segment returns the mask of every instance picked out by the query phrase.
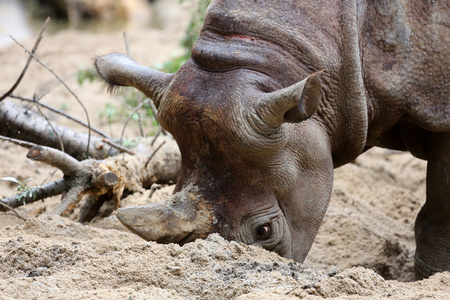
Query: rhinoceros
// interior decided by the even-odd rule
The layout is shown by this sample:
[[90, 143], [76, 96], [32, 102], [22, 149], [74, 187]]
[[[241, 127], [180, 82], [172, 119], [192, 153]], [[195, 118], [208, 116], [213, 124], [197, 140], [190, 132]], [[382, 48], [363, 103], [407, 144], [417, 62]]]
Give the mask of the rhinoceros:
[[418, 158], [428, 160], [427, 181], [427, 199], [416, 220], [415, 277], [419, 279], [450, 268], [450, 12], [448, 0], [349, 0], [329, 1], [271, 0], [215, 0], [209, 5], [200, 35], [192, 50], [192, 56], [175, 74], [167, 74], [141, 65], [123, 54], [115, 53], [99, 57], [95, 63], [100, 76], [112, 86], [135, 86], [155, 102], [161, 126], [172, 134], [178, 145], [182, 156], [182, 166], [174, 192], [164, 203], [120, 209], [116, 215], [130, 230], [149, 241], [183, 244], [216, 232], [227, 239], [260, 246], [302, 263], [311, 246], [326, 211], [333, 185], [333, 169], [350, 162], [366, 150], [375, 146], [408, 151]]

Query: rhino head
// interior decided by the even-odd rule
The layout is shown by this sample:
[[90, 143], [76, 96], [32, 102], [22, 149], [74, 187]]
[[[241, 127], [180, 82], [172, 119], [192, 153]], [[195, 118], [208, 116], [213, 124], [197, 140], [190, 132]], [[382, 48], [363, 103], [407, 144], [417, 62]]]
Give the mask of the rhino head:
[[167, 243], [173, 242], [183, 244], [216, 232], [227, 239], [260, 246], [277, 252], [281, 255], [303, 261], [310, 248], [324, 214], [331, 192], [333, 172], [333, 165], [326, 131], [314, 117], [321, 98], [321, 84], [319, 73], [315, 73], [297, 83], [280, 89], [272, 78], [262, 73], [240, 68], [223, 72], [206, 70], [191, 58], [176, 74], [167, 74], [142, 66], [127, 56], [116, 53], [97, 58], [96, 65], [99, 73], [108, 84], [134, 86], [153, 99], [157, 107], [160, 124], [173, 135], [180, 149], [182, 157], [182, 167], [173, 195], [163, 203], [120, 209], [117, 213], [118, 218], [126, 227], [146, 240]]

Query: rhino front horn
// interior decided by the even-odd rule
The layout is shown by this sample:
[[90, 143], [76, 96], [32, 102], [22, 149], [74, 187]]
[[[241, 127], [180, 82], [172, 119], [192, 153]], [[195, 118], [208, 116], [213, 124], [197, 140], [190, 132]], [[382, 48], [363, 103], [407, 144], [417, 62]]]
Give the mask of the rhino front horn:
[[98, 57], [95, 61], [95, 66], [99, 75], [110, 85], [108, 90], [112, 91], [117, 86], [132, 86], [138, 89], [152, 99], [157, 108], [166, 88], [174, 76], [174, 74], [170, 74], [158, 71], [141, 65], [126, 55], [121, 53], [114, 53]]
[[161, 203], [154, 203], [143, 206], [129, 207], [117, 210], [117, 216], [121, 223], [131, 231], [148, 241], [154, 241], [160, 243], [176, 243], [183, 244], [194, 240], [198, 238], [206, 238], [210, 230], [211, 224], [211, 217], [207, 210], [199, 210], [193, 205], [178, 207], [174, 208], [168, 205]]

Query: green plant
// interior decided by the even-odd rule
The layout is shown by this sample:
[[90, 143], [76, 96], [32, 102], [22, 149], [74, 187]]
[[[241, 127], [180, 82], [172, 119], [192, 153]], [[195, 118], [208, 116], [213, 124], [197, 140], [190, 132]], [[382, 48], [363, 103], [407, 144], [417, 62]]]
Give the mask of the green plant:
[[77, 73], [77, 81], [79, 85], [82, 85], [86, 79], [87, 81], [92, 82], [97, 78], [97, 72], [95, 68], [85, 68], [79, 67], [79, 69]]
[[168, 62], [155, 66], [157, 68], [161, 70], [166, 72], [173, 73], [177, 71], [191, 56], [191, 52], [192, 48], [198, 37], [199, 33], [204, 21], [204, 16], [207, 8], [211, 1], [212, 0], [180, 0], [180, 4], [184, 2], [189, 1], [193, 2], [194, 8], [192, 9], [190, 21], [185, 31], [185, 35], [179, 44], [184, 48], [184, 52], [182, 55], [174, 57], [173, 59]]
[[1, 180], [13, 182], [17, 184], [18, 184], [18, 186], [15, 190], [21, 192], [17, 197], [16, 199], [20, 201], [21, 199], [25, 205], [25, 199], [26, 197], [30, 197], [34, 200], [36, 197], [36, 192], [35, 188], [40, 188], [37, 185], [33, 186], [28, 185], [27, 182], [33, 180], [33, 178], [28, 178], [23, 182], [22, 182], [17, 179], [13, 177], [2, 177], [4, 178], [0, 178]]
[[110, 124], [114, 122], [118, 121], [120, 112], [119, 113], [120, 110], [116, 105], [110, 102], [108, 102], [107, 104], [106, 102], [105, 108], [99, 111], [99, 117], [102, 118], [106, 118], [108, 123]]
[[62, 103], [60, 106], [60, 110], [65, 111], [69, 111], [69, 104], [66, 102]]
[[131, 148], [139, 144], [140, 139], [124, 139], [123, 141], [122, 139], [122, 144], [124, 147]]
[[[189, 51], [189, 52], [196, 41], [198, 37], [199, 33], [204, 21], [204, 16], [207, 8], [212, 0], [198, 0], [197, 7], [192, 10], [190, 22], [187, 27], [185, 37], [181, 40], [181, 45]], [[180, 4], [186, 1], [184, 0], [180, 0]], [[187, 0], [190, 1], [196, 1], [194, 0]]]

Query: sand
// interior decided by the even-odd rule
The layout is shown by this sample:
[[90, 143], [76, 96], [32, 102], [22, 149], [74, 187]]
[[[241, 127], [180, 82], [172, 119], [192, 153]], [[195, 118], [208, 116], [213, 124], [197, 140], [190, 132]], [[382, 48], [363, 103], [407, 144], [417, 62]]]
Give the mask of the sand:
[[[409, 154], [373, 148], [354, 162], [336, 170], [334, 189], [328, 210], [316, 240], [305, 263], [300, 264], [259, 248], [226, 241], [216, 234], [181, 247], [173, 244], [163, 245], [145, 241], [126, 230], [118, 221], [108, 204], [90, 224], [78, 224], [76, 213], [67, 219], [50, 214], [61, 198], [56, 197], [16, 209], [27, 221], [7, 214], [0, 213], [0, 299], [296, 299], [380, 299], [450, 299], [450, 272], [437, 274], [426, 280], [413, 282], [414, 219], [424, 201], [426, 162], [414, 158]], [[89, 67], [95, 55], [125, 50], [121, 32], [94, 32], [67, 30], [54, 34], [46, 34], [37, 53], [38, 57], [62, 77], [85, 105], [93, 125], [117, 136], [123, 126], [119, 122], [109, 125], [99, 114], [108, 103], [117, 103], [118, 100], [105, 93], [104, 84], [97, 82], [78, 85], [75, 74], [80, 67]], [[178, 42], [182, 36], [188, 14], [171, 0], [168, 6], [157, 11], [167, 22], [158, 29], [127, 28], [132, 57], [141, 63], [151, 65], [166, 61], [175, 53], [180, 53]], [[50, 94], [42, 98], [45, 102], [84, 119], [83, 111], [69, 92], [58, 84], [50, 73], [34, 62], [15, 94], [30, 97], [35, 93], [50, 90]], [[13, 176], [20, 180], [32, 177], [31, 185], [58, 179], [62, 174], [43, 164], [27, 161], [26, 150], [5, 142], [0, 142], [0, 177]], [[25, 63], [27, 57], [18, 46], [12, 45], [0, 50], [0, 92], [4, 92], [13, 84]], [[0, 180], [0, 198], [15, 194], [14, 185]], [[147, 202], [146, 193], [124, 198], [124, 205]], [[83, 129], [57, 115], [49, 114], [50, 120], [79, 130]], [[173, 187], [169, 186], [156, 192], [151, 201], [160, 201], [171, 192]], [[137, 136], [139, 132], [137, 124], [131, 124], [124, 133], [129, 137]], [[28, 48], [32, 47], [34, 40], [24, 40], [23, 44]]]

